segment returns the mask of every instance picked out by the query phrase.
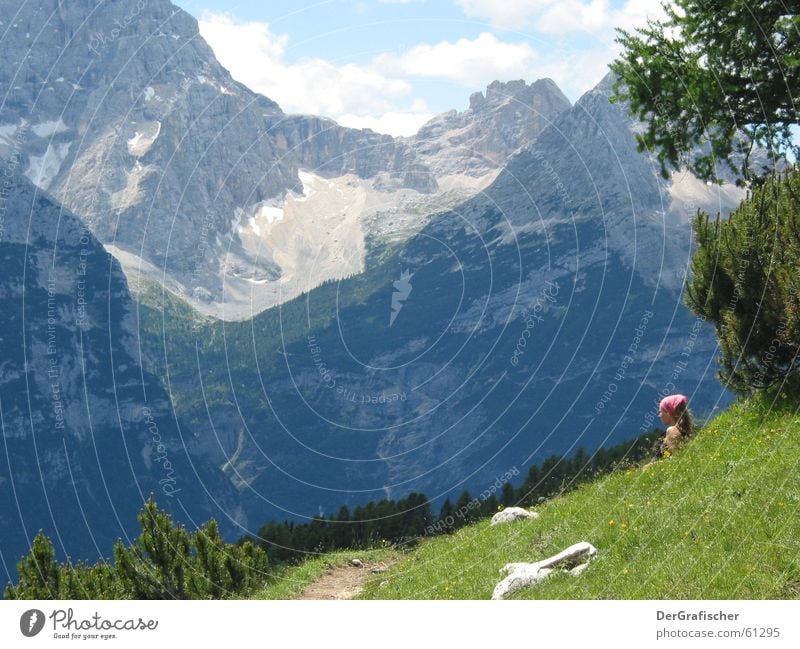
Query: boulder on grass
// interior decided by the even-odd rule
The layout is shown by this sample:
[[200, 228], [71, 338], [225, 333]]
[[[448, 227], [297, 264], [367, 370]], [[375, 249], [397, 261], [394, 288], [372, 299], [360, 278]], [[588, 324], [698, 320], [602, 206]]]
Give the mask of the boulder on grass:
[[492, 526], [502, 523], [505, 523], [522, 519], [535, 519], [539, 517], [538, 513], [524, 509], [520, 507], [508, 507], [497, 513], [492, 517], [491, 522]]
[[576, 577], [585, 570], [589, 562], [597, 553], [596, 547], [587, 542], [581, 542], [571, 546], [559, 553], [541, 561], [532, 563], [510, 563], [503, 567], [500, 572], [507, 575], [495, 588], [492, 596], [493, 600], [503, 599], [508, 595], [522, 588], [533, 585], [541, 581], [557, 570], [564, 570]]

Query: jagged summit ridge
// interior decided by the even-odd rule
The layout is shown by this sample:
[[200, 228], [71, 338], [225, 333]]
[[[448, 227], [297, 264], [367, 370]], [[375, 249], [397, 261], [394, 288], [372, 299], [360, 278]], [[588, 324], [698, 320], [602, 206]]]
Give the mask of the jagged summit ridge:
[[471, 94], [468, 109], [462, 112], [450, 111], [434, 118], [424, 125], [412, 139], [416, 151], [424, 161], [440, 174], [455, 173], [467, 173], [474, 176], [481, 176], [504, 165], [519, 148], [532, 144], [543, 130], [560, 114], [570, 108], [570, 103], [552, 79], [541, 79], [529, 84], [522, 80], [504, 82], [494, 81], [484, 91]]
[[[205, 313], [228, 319], [248, 317], [326, 281], [363, 271], [368, 239], [405, 239], [424, 225], [425, 216], [457, 204], [487, 186], [514, 150], [527, 142], [568, 103], [554, 89], [541, 83], [491, 84], [484, 108], [442, 122], [441, 142], [403, 139], [342, 127], [328, 119], [304, 115], [285, 115], [277, 104], [234, 80], [199, 34], [196, 19], [166, 0], [64, 3], [51, 0], [36, 3], [2, 0], [3, 16], [11, 17], [0, 43], [0, 53], [8, 64], [0, 73], [0, 156], [9, 153], [16, 139], [27, 178], [81, 217], [101, 241], [121, 260], [134, 288], [142, 275], [165, 285]], [[305, 193], [300, 173], [319, 179], [313, 186], [349, 192], [352, 200], [335, 213], [314, 211], [314, 202], [291, 202]], [[513, 107], [490, 107], [503, 88], [524, 98]]]

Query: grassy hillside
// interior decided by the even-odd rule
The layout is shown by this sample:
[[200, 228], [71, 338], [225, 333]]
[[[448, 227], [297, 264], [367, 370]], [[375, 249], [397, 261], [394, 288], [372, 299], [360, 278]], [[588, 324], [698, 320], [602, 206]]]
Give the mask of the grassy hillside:
[[606, 477], [541, 506], [539, 519], [491, 527], [487, 519], [449, 536], [430, 539], [421, 544], [417, 551], [392, 567], [379, 582], [369, 584], [362, 598], [411, 599], [488, 599], [500, 576], [498, 571], [505, 563], [543, 559], [579, 541], [588, 541], [598, 548], [598, 556], [581, 576], [555, 575], [545, 582], [516, 594], [521, 598], [562, 599], [602, 598], [607, 599], [792, 599], [800, 597], [800, 418], [795, 407], [773, 405], [765, 399], [736, 405], [713, 421], [678, 454], [644, 468], [633, 469]]

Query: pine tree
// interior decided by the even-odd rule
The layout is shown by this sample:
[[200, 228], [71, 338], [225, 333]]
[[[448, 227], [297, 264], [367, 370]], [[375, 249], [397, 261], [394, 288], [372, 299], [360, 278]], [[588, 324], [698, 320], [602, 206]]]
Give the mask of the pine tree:
[[160, 511], [151, 495], [138, 516], [142, 531], [138, 539], [128, 548], [119, 540], [114, 547], [115, 562], [120, 579], [133, 592], [136, 599], [186, 599], [188, 595], [186, 588], [186, 574], [192, 560], [188, 533], [184, 527], [173, 527], [170, 515]]
[[22, 558], [18, 564], [19, 580], [16, 586], [10, 584], [6, 587], [4, 597], [8, 599], [57, 599], [59, 595], [61, 576], [52, 543], [40, 529], [34, 539], [28, 556]]
[[[481, 505], [481, 514], [484, 516], [491, 516], [495, 514], [500, 508], [500, 504], [496, 496], [492, 493]], [[519, 494], [515, 494], [515, 503], [518, 499]]]
[[584, 447], [579, 447], [575, 453], [571, 460], [571, 467], [570, 474], [576, 477], [580, 476], [588, 470], [589, 455]]
[[542, 491], [540, 470], [538, 464], [532, 464], [529, 469], [520, 491], [521, 491], [521, 501], [526, 506], [532, 506], [537, 505], [539, 496], [543, 495]]
[[188, 579], [187, 592], [192, 599], [220, 599], [229, 594], [233, 587], [226, 573], [225, 560], [228, 552], [223, 541], [219, 535], [216, 520], [212, 519], [191, 536], [196, 553]]
[[338, 548], [344, 548], [351, 547], [355, 540], [351, 518], [350, 509], [344, 504], [340, 509], [335, 519], [336, 523], [332, 525], [333, 547]]
[[79, 561], [74, 565], [70, 559], [60, 565], [56, 562], [51, 541], [41, 532], [35, 538], [28, 556], [22, 559], [18, 566], [20, 578], [16, 585], [9, 584], [4, 592], [7, 599], [220, 599], [233, 596], [246, 596], [262, 586], [268, 576], [269, 561], [265, 551], [247, 538], [234, 545], [226, 544], [220, 536], [217, 523], [213, 518], [193, 534], [188, 533], [184, 527], [174, 525], [170, 516], [159, 511], [151, 495], [138, 516], [142, 531], [138, 539], [128, 548], [119, 540], [114, 547], [115, 564], [103, 560], [91, 565]]
[[503, 487], [501, 497], [501, 502], [504, 507], [509, 507], [515, 505], [517, 501], [515, 490], [511, 484], [507, 482]]
[[442, 530], [446, 532], [451, 532], [454, 524], [454, 517], [455, 509], [449, 497], [447, 497], [444, 502], [440, 510], [438, 520], [443, 523]]
[[666, 178], [670, 166], [677, 168], [684, 162], [703, 179], [718, 178], [717, 161], [724, 160], [746, 178], [762, 174], [762, 169], [750, 169], [749, 155], [754, 143], [764, 147], [770, 154], [772, 165], [783, 153], [799, 151], [790, 129], [800, 122], [796, 99], [800, 76], [797, 53], [800, 49], [800, 17], [797, 4], [778, 0], [673, 0], [663, 4], [668, 18], [664, 21], [651, 21], [633, 34], [620, 29], [618, 41], [623, 47], [622, 56], [610, 66], [619, 79], [616, 99], [628, 100], [631, 111], [647, 126], [636, 135], [641, 149], [655, 153]]
[[433, 515], [431, 509], [430, 503], [425, 495], [420, 493], [412, 492], [402, 503], [400, 509], [403, 513], [402, 536], [407, 538], [416, 537], [423, 534], [424, 530], [433, 522]]
[[125, 589], [118, 578], [113, 564], [102, 560], [93, 565], [80, 561], [74, 564], [68, 559], [59, 569], [61, 574], [59, 599], [79, 600], [90, 599], [128, 599], [133, 596], [131, 592]]
[[231, 594], [242, 595], [248, 595], [264, 584], [268, 576], [269, 563], [267, 554], [262, 549], [248, 539], [240, 544], [225, 546], [223, 561], [227, 589]]
[[475, 519], [475, 514], [474, 510], [473, 499], [469, 492], [465, 490], [458, 498], [455, 505], [455, 526], [460, 527], [469, 523]]
[[720, 378], [730, 389], [743, 394], [765, 389], [796, 376], [800, 367], [800, 197], [800, 171], [793, 169], [780, 176], [774, 175], [758, 188], [724, 221], [699, 213], [694, 222], [698, 246], [692, 261], [692, 275], [686, 296], [687, 306], [714, 325], [720, 347]]

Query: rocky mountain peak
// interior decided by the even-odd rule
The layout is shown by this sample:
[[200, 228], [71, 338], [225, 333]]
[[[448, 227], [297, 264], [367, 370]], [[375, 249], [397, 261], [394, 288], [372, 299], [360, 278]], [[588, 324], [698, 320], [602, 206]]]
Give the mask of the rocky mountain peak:
[[613, 86], [616, 80], [616, 76], [614, 72], [609, 71], [600, 81], [596, 86], [589, 91], [594, 94], [602, 94], [608, 96], [612, 95]]
[[431, 168], [443, 174], [458, 173], [480, 176], [495, 170], [507, 162], [515, 151], [534, 142], [543, 129], [557, 116], [572, 106], [552, 79], [541, 79], [529, 84], [522, 79], [503, 82], [495, 80], [488, 85], [485, 92], [476, 92], [470, 96], [468, 109], [462, 112], [450, 111], [434, 118], [423, 126], [413, 139], [417, 151]]
[[511, 102], [534, 108], [541, 104], [553, 102], [567, 106], [569, 102], [555, 82], [549, 78], [543, 78], [528, 84], [522, 79], [503, 82], [496, 80], [488, 85], [485, 93], [479, 92], [471, 94], [469, 110], [476, 112], [481, 111], [496, 110], [504, 104]]

